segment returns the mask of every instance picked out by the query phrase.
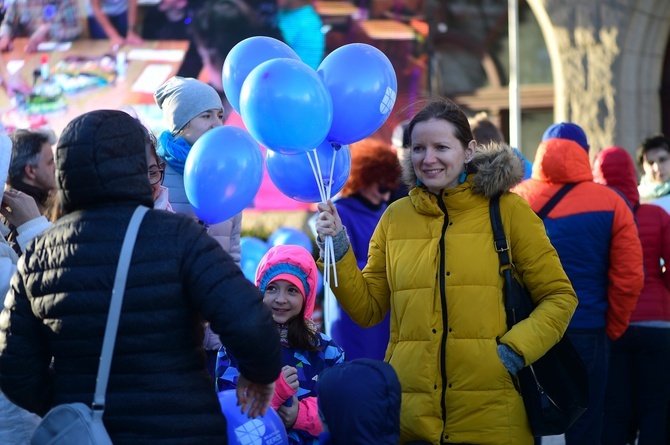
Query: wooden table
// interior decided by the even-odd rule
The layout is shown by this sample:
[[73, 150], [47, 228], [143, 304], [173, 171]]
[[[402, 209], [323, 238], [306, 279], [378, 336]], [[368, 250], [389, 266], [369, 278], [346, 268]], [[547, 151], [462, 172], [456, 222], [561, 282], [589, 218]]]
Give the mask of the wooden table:
[[[133, 85], [147, 67], [153, 64], [168, 65], [172, 68], [168, 77], [176, 74], [181, 64], [181, 60], [177, 61], [142, 60], [128, 60], [125, 79], [118, 79], [115, 83], [99, 88], [78, 92], [67, 96], [68, 108], [58, 112], [45, 114], [48, 124], [58, 135], [72, 119], [86, 112], [98, 109], [119, 109], [126, 105], [147, 104], [154, 104], [153, 94], [146, 92], [138, 92], [130, 91]], [[79, 56], [94, 57], [112, 53], [108, 40], [78, 40], [73, 42], [71, 48], [66, 51], [54, 51], [48, 52], [50, 66], [69, 56]], [[40, 58], [43, 53], [26, 54], [23, 49], [28, 39], [24, 38], [17, 38], [14, 42], [14, 51], [2, 54], [6, 64], [13, 60], [24, 60], [24, 65], [17, 73], [32, 85], [34, 69], [39, 69]], [[136, 47], [125, 46], [120, 49], [128, 55], [132, 49], [177, 50], [185, 52], [188, 47], [188, 41], [146, 41], [143, 45]], [[9, 100], [3, 93], [0, 97], [0, 109], [4, 111], [9, 108]]]
[[316, 11], [321, 18], [324, 24], [336, 25], [343, 24], [347, 24], [353, 15], [357, 13], [358, 8], [350, 2], [341, 0], [315, 0], [313, 4]]

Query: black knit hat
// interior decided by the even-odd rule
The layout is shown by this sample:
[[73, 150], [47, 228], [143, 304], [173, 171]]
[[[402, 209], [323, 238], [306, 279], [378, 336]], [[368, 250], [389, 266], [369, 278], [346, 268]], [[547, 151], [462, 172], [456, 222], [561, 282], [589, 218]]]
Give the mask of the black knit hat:
[[148, 178], [148, 169], [146, 160], [148, 132], [139, 121], [124, 112], [116, 110], [98, 110], [81, 115], [70, 122], [63, 132], [58, 142], [56, 156], [56, 177], [60, 202], [65, 213], [84, 208], [94, 207], [114, 203], [141, 204], [153, 208], [152, 191]]

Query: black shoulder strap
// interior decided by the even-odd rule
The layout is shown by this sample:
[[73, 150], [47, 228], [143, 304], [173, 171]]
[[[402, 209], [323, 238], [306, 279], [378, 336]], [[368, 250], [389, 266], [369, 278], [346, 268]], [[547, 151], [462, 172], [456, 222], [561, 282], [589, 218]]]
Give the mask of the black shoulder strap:
[[547, 203], [536, 213], [543, 221], [550, 212], [567, 193], [578, 184], [576, 183], [566, 183], [561, 187], [555, 195], [551, 197]]
[[518, 293], [513, 291], [513, 283], [512, 266], [509, 255], [509, 244], [505, 235], [500, 209], [500, 193], [490, 199], [490, 217], [494, 240], [494, 246], [499, 258], [499, 270], [505, 281], [503, 292], [508, 327], [510, 328], [518, 321], [517, 314], [521, 306], [521, 299]]

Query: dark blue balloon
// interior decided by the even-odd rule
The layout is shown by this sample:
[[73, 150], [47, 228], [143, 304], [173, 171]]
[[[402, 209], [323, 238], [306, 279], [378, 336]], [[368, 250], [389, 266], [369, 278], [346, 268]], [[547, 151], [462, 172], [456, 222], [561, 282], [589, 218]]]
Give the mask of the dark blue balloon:
[[[307, 153], [290, 155], [269, 151], [266, 154], [266, 167], [271, 180], [283, 194], [296, 201], [312, 203], [321, 202], [321, 198], [317, 184]], [[317, 147], [316, 152], [318, 156], [321, 170], [321, 176], [327, 184], [332, 182], [331, 189], [331, 197], [336, 194], [345, 186], [351, 167], [351, 156], [348, 145], [342, 146], [337, 152], [332, 180], [330, 176], [330, 169], [335, 150], [329, 142], [324, 142]]]
[[255, 36], [246, 39], [236, 44], [228, 54], [224, 62], [222, 73], [222, 78], [223, 88], [227, 98], [233, 108], [239, 113], [240, 111], [240, 95], [244, 81], [252, 70], [263, 62], [278, 58], [288, 58], [300, 61], [300, 59], [296, 52], [283, 42], [273, 38], [262, 36]]
[[240, 238], [241, 256], [241, 261], [240, 266], [246, 278], [250, 281], [255, 284], [255, 277], [256, 271], [261, 259], [271, 246], [264, 241], [255, 237], [246, 236]]
[[243, 85], [240, 100], [241, 116], [250, 133], [267, 148], [274, 151], [293, 154], [307, 151], [323, 142], [331, 126], [333, 115], [332, 100], [323, 82], [313, 69], [302, 62], [290, 59], [275, 59], [262, 63], [251, 71]]
[[252, 202], [261, 185], [263, 170], [263, 156], [259, 145], [247, 131], [233, 126], [221, 126], [208, 131], [195, 142], [186, 159], [184, 171], [184, 186], [187, 197], [199, 219], [211, 225], [227, 220], [240, 212]]
[[219, 392], [218, 396], [222, 412], [226, 418], [227, 424], [228, 444], [233, 445], [288, 445], [288, 440], [286, 430], [279, 416], [272, 407], [269, 409], [265, 416], [252, 419], [248, 417], [246, 413], [241, 413], [241, 409], [237, 404], [236, 390], [232, 389]]
[[272, 247], [280, 245], [297, 245], [303, 247], [309, 252], [313, 252], [314, 248], [311, 238], [305, 233], [297, 228], [289, 227], [280, 227], [273, 232], [268, 239], [267, 243]]
[[397, 80], [394, 68], [388, 58], [378, 49], [370, 45], [359, 43], [355, 43], [342, 46], [331, 53], [323, 60], [317, 71], [324, 81], [332, 99], [333, 105], [333, 121], [326, 140], [346, 145], [363, 139], [376, 131], [386, 120], [394, 107], [397, 91]]

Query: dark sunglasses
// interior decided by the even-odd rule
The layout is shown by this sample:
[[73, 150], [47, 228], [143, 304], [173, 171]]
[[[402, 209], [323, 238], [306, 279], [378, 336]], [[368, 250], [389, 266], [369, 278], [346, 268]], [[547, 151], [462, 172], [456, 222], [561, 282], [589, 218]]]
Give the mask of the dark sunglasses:
[[380, 194], [385, 194], [393, 191], [395, 189], [390, 187], [382, 185], [378, 185], [378, 190]]

